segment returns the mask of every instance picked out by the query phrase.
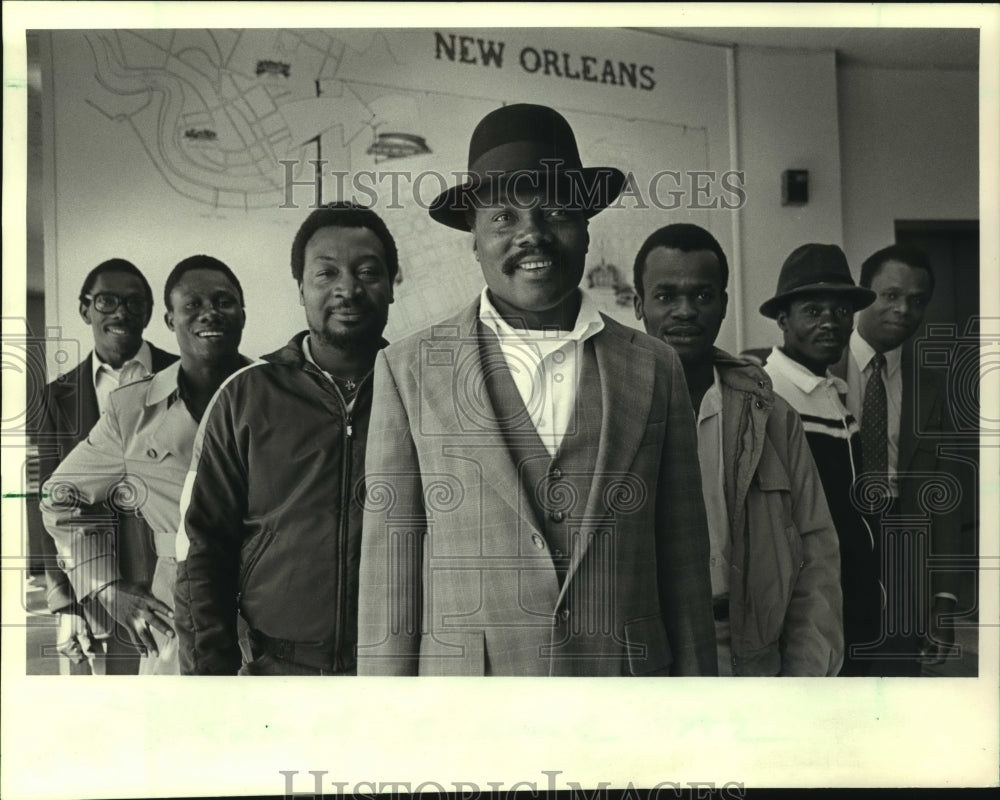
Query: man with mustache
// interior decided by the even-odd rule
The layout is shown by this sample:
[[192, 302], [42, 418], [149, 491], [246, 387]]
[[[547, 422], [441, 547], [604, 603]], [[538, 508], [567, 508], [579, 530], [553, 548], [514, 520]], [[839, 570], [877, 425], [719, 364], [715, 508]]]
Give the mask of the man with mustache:
[[694, 422], [677, 355], [660, 341], [605, 318], [579, 289], [589, 245], [588, 220], [614, 202], [625, 180], [617, 168], [583, 167], [568, 120], [549, 107], [516, 103], [488, 114], [473, 132], [469, 152], [469, 182], [443, 192], [429, 212], [437, 222], [472, 234], [472, 248], [487, 285], [478, 298], [460, 313], [387, 349], [376, 358], [376, 400], [372, 414], [360, 587], [359, 674], [585, 676], [714, 674], [716, 670], [705, 515], [696, 472], [689, 468], [688, 456], [695, 448]]
[[697, 413], [698, 453], [711, 542], [711, 571], [720, 676], [836, 676], [843, 660], [843, 632], [838, 539], [799, 416], [772, 389], [762, 368], [713, 346], [727, 309], [728, 261], [718, 242], [708, 231], [694, 224], [667, 225], [648, 236], [634, 262], [635, 312], [648, 332], [674, 347], [682, 361], [693, 408]]
[[878, 641], [883, 601], [873, 533], [852, 500], [852, 485], [862, 471], [859, 426], [840, 398], [848, 391], [845, 382], [831, 374], [829, 367], [838, 362], [850, 338], [854, 312], [871, 305], [875, 293], [854, 283], [844, 254], [837, 245], [806, 244], [791, 252], [780, 270], [776, 295], [761, 305], [760, 312], [765, 316], [776, 320], [784, 336], [784, 345], [773, 349], [764, 365], [775, 391], [799, 413], [818, 470], [839, 539], [841, 584], [843, 599], [845, 654], [840, 676], [868, 676], [872, 660], [861, 649]]
[[[399, 267], [396, 244], [376, 212], [350, 203], [332, 203], [312, 211], [298, 230], [291, 249], [291, 265], [308, 326], [284, 347], [236, 374], [218, 391], [201, 423], [181, 504], [181, 524], [177, 544], [179, 567], [175, 599], [182, 674], [259, 675], [347, 675], [356, 673], [357, 587], [366, 442], [372, 399], [372, 367], [377, 353], [386, 343], [382, 337]], [[240, 614], [249, 629], [242, 659], [236, 616]]]
[[[166, 325], [177, 337], [181, 359], [161, 372], [111, 393], [106, 412], [85, 440], [74, 449], [47, 482], [41, 507], [45, 524], [55, 542], [77, 596], [100, 604], [120, 623], [147, 655], [140, 664], [140, 674], [178, 674], [177, 653], [172, 626], [176, 531], [179, 525], [178, 505], [199, 420], [213, 394], [229, 375], [250, 361], [237, 352], [245, 321], [242, 287], [228, 266], [210, 256], [198, 255], [179, 262], [168, 276], [164, 292]], [[116, 498], [140, 513], [153, 530], [151, 558], [156, 561], [151, 590], [122, 578], [109, 538], [95, 533], [77, 504], [91, 505]], [[145, 541], [131, 543], [141, 548]]]
[[[76, 367], [45, 386], [43, 408], [36, 436], [39, 448], [39, 486], [45, 484], [62, 460], [84, 439], [104, 411], [111, 391], [169, 366], [178, 358], [143, 340], [142, 335], [152, 316], [153, 295], [147, 279], [133, 263], [116, 257], [100, 263], [87, 274], [79, 294], [79, 313], [93, 333], [94, 350]], [[45, 563], [46, 601], [49, 610], [58, 616], [57, 650], [62, 656], [59, 669], [65, 674], [135, 674], [139, 667], [139, 655], [124, 628], [116, 629], [100, 608], [78, 603], [66, 573], [58, 566], [55, 544], [43, 529], [33, 539], [40, 544]], [[115, 540], [122, 571], [137, 581], [148, 578], [148, 566], [134, 548], [135, 543], [148, 539], [148, 527], [133, 515], [123, 512], [105, 526]]]
[[[952, 431], [945, 383], [931, 370], [917, 368], [912, 343], [933, 295], [935, 280], [928, 256], [916, 247], [895, 244], [877, 251], [862, 264], [859, 283], [877, 294], [874, 302], [858, 314], [856, 328], [840, 361], [831, 370], [848, 383], [847, 406], [862, 428], [864, 472], [884, 476], [891, 501], [885, 516], [925, 517], [920, 495], [928, 476], [954, 472], [955, 461], [938, 456], [935, 437]], [[954, 629], [942, 621], [957, 610], [956, 572], [940, 571], [932, 574], [933, 593], [919, 589], [926, 576], [909, 571], [899, 574], [893, 564], [883, 564], [883, 572], [898, 575], [899, 602], [906, 595], [926, 600], [929, 617], [928, 634], [921, 639], [918, 625], [906, 625], [908, 631], [886, 632], [874, 674], [883, 675], [920, 676], [923, 663], [940, 663], [954, 641]], [[962, 551], [960, 507], [956, 506], [948, 512], [932, 514], [930, 551], [936, 554], [960, 555]]]

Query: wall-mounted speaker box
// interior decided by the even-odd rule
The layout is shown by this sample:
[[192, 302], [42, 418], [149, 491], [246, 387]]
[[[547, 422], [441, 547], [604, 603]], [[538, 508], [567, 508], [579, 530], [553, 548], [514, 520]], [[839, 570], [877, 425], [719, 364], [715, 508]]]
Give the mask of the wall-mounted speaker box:
[[781, 202], [783, 206], [801, 206], [808, 203], [808, 170], [784, 170], [781, 176]]

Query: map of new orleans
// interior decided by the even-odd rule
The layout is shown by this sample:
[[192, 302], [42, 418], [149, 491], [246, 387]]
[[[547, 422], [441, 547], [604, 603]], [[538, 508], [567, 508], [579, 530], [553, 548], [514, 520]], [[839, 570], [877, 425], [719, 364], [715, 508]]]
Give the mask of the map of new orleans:
[[[152, 163], [175, 191], [196, 201], [224, 208], [273, 208], [285, 201], [286, 170], [281, 161], [296, 162], [295, 178], [312, 169], [307, 160], [315, 158], [319, 137], [330, 134], [342, 147], [367, 130], [374, 117], [350, 89], [334, 79], [346, 45], [322, 30], [291, 31], [253, 30], [121, 31], [87, 34], [96, 67], [96, 78], [103, 92], [87, 101], [111, 120], [127, 122], [144, 147]], [[324, 88], [323, 96], [318, 96], [320, 81]]]

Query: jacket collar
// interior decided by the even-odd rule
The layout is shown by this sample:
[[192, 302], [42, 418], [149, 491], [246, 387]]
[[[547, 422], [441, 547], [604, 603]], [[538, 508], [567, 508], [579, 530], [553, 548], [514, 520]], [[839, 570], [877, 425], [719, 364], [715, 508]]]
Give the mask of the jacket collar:
[[[266, 355], [262, 356], [262, 360], [277, 364], [302, 368], [309, 362], [305, 355], [303, 348], [303, 340], [310, 334], [307, 329], [294, 335], [288, 343], [278, 350]], [[383, 349], [389, 345], [388, 341], [382, 337], [378, 349]]]
[[719, 348], [713, 348], [711, 358], [723, 384], [736, 391], [749, 392], [770, 402], [773, 398], [773, 389], [771, 380], [764, 369], [757, 364], [746, 359], [734, 356]]
[[180, 369], [180, 361], [178, 360], [163, 370], [153, 375], [150, 380], [150, 385], [146, 395], [146, 406], [155, 405], [169, 398], [171, 394], [178, 391], [178, 380]]
[[278, 350], [263, 356], [263, 360], [278, 364], [297, 367], [301, 368], [307, 362], [302, 347], [302, 342], [309, 332], [306, 330], [295, 334], [289, 342]]
[[[154, 374], [149, 378], [150, 384], [146, 394], [145, 406], [153, 406], [167, 399], [172, 395], [179, 392], [179, 376], [182, 363], [179, 359], [162, 370]], [[239, 353], [239, 369], [253, 363], [251, 359]]]
[[[772, 351], [768, 359], [768, 364], [779, 370], [787, 379], [791, 383], [806, 395], [812, 394], [820, 385], [831, 383], [839, 395], [846, 395], [847, 391], [846, 380], [835, 373], [832, 368], [828, 368], [825, 376], [817, 376], [807, 368], [787, 356], [777, 345]], [[843, 355], [841, 361], [845, 360]], [[849, 349], [845, 347], [845, 352]]]

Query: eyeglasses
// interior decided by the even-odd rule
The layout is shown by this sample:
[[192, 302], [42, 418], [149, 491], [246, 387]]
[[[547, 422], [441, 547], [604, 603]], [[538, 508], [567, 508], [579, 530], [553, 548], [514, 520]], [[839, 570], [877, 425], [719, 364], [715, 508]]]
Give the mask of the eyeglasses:
[[138, 295], [132, 295], [125, 297], [109, 292], [101, 292], [94, 295], [84, 295], [85, 299], [93, 302], [94, 308], [101, 313], [113, 313], [120, 305], [124, 304], [126, 311], [134, 315], [142, 315], [150, 309], [151, 304], [145, 297]]

